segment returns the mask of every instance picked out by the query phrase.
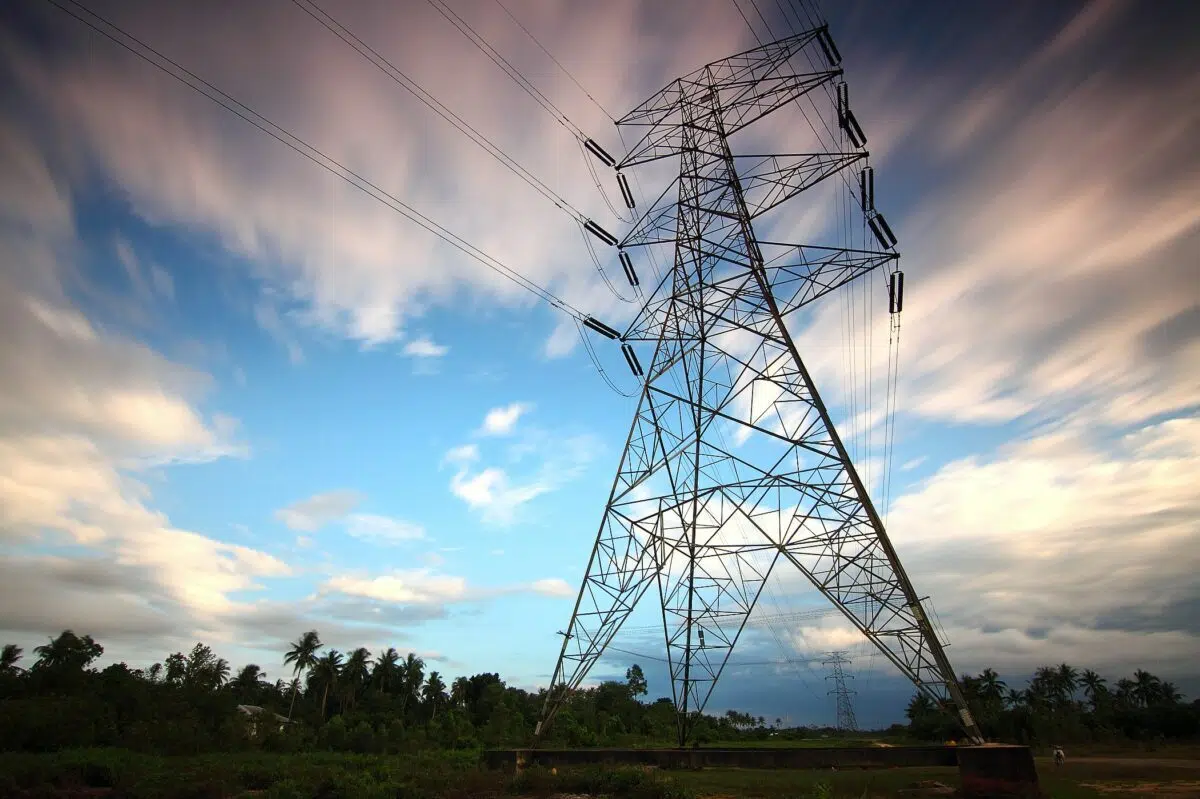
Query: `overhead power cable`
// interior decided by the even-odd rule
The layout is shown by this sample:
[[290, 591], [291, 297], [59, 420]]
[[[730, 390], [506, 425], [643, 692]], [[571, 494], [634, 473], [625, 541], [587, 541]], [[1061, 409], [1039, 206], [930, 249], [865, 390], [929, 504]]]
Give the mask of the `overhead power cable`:
[[[449, 244], [476, 261], [538, 297], [548, 304], [581, 322], [591, 318], [550, 291], [525, 277], [493, 256], [486, 253], [355, 172], [260, 114], [75, 0], [46, 0], [48, 3], [204, 96], [332, 174], [336, 175], [373, 198]], [[64, 2], [73, 6], [118, 34], [113, 34], [67, 7]]]
[[442, 0], [427, 0], [431, 5], [515, 82], [524, 91], [561, 125], [582, 142], [588, 141], [589, 137], [576, 125], [547, 97], [530, 82], [524, 76], [520, 71], [497, 51], [465, 20], [455, 12]]
[[408, 91], [429, 108], [452, 125], [557, 207], [572, 216], [581, 224], [589, 219], [560, 195], [535, 176], [474, 127], [452, 111], [389, 60], [334, 18], [313, 0], [291, 0], [302, 10], [373, 64], [396, 83]]
[[501, 0], [494, 0], [513, 21], [559, 68], [588, 98], [598, 108], [612, 121], [616, 122], [615, 118], [566, 68], [533, 34], [504, 4]]

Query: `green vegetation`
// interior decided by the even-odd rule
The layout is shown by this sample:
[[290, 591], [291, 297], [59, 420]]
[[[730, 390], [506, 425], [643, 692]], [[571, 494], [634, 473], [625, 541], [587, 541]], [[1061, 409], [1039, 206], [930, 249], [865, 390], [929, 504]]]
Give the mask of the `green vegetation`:
[[[1200, 734], [1200, 700], [1186, 704], [1175, 686], [1145, 671], [1137, 670], [1131, 679], [1119, 679], [1113, 688], [1093, 670], [1080, 671], [1067, 664], [1039, 668], [1025, 690], [1009, 687], [994, 670], [986, 669], [977, 676], [963, 675], [959, 682], [987, 739], [1044, 747], [1056, 744], [1120, 744], [1193, 740]], [[923, 695], [916, 695], [908, 706], [909, 732], [918, 740], [941, 740], [959, 737], [952, 718]]]
[[[283, 655], [285, 678], [270, 682], [260, 665], [249, 664], [236, 671], [202, 642], [144, 670], [117, 663], [101, 670], [92, 666], [105, 650], [96, 640], [67, 631], [35, 650], [35, 661], [26, 671], [21, 650], [9, 644], [0, 655], [0, 796], [107, 795], [164, 799], [179, 797], [436, 797], [579, 794], [668, 799], [696, 796], [884, 797], [927, 779], [956, 786], [954, 769], [792, 772], [713, 770], [668, 773], [632, 768], [527, 770], [519, 775], [484, 770], [479, 766], [481, 748], [526, 746], [546, 695], [506, 686], [496, 673], [446, 679], [413, 653], [353, 651], [347, 654], [324, 648], [316, 631], [303, 634]], [[1084, 783], [1155, 781], [1180, 785], [1200, 774], [1158, 759], [1141, 766], [1080, 762], [1075, 754], [1126, 752], [1136, 747], [1196, 757], [1200, 703], [1185, 704], [1175, 687], [1142, 670], [1110, 687], [1097, 674], [1065, 666], [1040, 668], [1026, 689], [1011, 690], [992, 669], [961, 681], [987, 736], [1042, 748], [1054, 742], [1070, 747], [1067, 770], [1041, 767], [1048, 796], [1102, 796]], [[622, 682], [610, 681], [571, 696], [543, 743], [550, 747], [673, 745], [675, 732], [674, 707], [668, 698], [648, 702], [645, 676], [635, 664]], [[828, 736], [832, 731], [770, 729], [766, 719], [735, 711], [698, 718], [696, 736], [699, 745], [755, 746], [861, 745], [886, 735], [892, 744], [957, 738], [949, 717], [920, 696], [908, 705], [910, 723], [857, 741]]]

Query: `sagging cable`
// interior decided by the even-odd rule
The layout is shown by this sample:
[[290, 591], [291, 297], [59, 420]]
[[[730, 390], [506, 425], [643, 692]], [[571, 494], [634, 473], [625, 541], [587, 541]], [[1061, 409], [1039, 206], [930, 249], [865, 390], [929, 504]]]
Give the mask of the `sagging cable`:
[[584, 146], [608, 167], [615, 167], [616, 163], [616, 159], [608, 153], [598, 144], [591, 138], [584, 139]]
[[623, 343], [621, 349], [631, 370], [636, 377], [642, 377], [644, 373], [634, 350], [628, 343]]
[[627, 279], [631, 285], [635, 288], [639, 286], [639, 280], [633, 267], [630, 256], [623, 249], [619, 253], [619, 257]]
[[587, 327], [607, 338], [615, 340], [619, 338], [620, 334], [615, 330], [589, 315], [584, 318], [583, 324]]
[[621, 172], [617, 172], [616, 175], [618, 184], [623, 198], [628, 208], [632, 210], [636, 207], [633, 195], [630, 189], [627, 178]]
[[589, 219], [583, 224], [586, 230], [610, 246], [615, 246], [618, 242], [617, 238], [602, 228], [593, 221]]

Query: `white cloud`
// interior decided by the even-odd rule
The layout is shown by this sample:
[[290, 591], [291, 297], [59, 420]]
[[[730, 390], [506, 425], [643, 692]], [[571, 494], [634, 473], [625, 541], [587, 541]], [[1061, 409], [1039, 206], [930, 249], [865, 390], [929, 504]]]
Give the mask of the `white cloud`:
[[465, 444], [449, 450], [443, 458], [443, 463], [452, 463], [463, 464], [478, 460], [480, 453], [478, 447], [473, 444]]
[[370, 514], [353, 514], [346, 520], [346, 529], [349, 534], [357, 538], [375, 543], [389, 544], [426, 538], [425, 528], [418, 524], [390, 517]]
[[336, 591], [341, 593], [394, 603], [437, 604], [462, 600], [467, 592], [466, 580], [461, 577], [439, 575], [427, 569], [404, 570], [372, 578], [344, 576], [331, 577], [323, 586], [324, 591]]
[[[1200, 649], [1200, 626], [1191, 608], [1200, 596], [1194, 577], [1200, 570], [1200, 417], [1186, 417], [1148, 426], [1112, 442], [1093, 441], [1087, 429], [1071, 429], [1008, 444], [991, 458], [971, 457], [948, 464], [894, 504], [890, 516], [891, 535], [921, 594], [930, 594], [961, 658], [976, 665], [992, 657], [1059, 659], [1060, 650], [1076, 652], [1081, 662], [1104, 664], [1130, 655], [1111, 646], [1120, 633], [1127, 642], [1142, 637], [1137, 652], [1154, 651], [1157, 663], [1170, 656], [1154, 642], [1184, 636]], [[1178, 653], [1182, 639], [1167, 649]]]
[[564, 580], [557, 578], [540, 579], [530, 583], [495, 587], [471, 587], [463, 577], [440, 574], [428, 568], [395, 571], [374, 577], [345, 575], [333, 576], [321, 585], [321, 593], [337, 593], [390, 603], [410, 605], [442, 605], [463, 602], [487, 601], [508, 595], [528, 593], [557, 598], [574, 596], [574, 591]]
[[514, 523], [523, 507], [538, 497], [557, 490], [579, 476], [592, 458], [598, 446], [596, 439], [588, 434], [556, 438], [540, 433], [533, 434], [509, 448], [510, 462], [527, 461], [535, 463], [532, 471], [514, 475], [508, 470], [493, 466], [487, 466], [473, 472], [469, 464], [477, 459], [478, 451], [474, 450], [475, 457], [466, 461], [459, 459], [460, 466], [450, 482], [451, 492], [480, 514], [484, 523], [503, 526]]
[[275, 511], [275, 517], [292, 530], [308, 532], [316, 532], [330, 523], [344, 518], [360, 505], [365, 498], [358, 492], [350, 490], [338, 490], [317, 494]]
[[908, 471], [917, 468], [927, 461], [927, 456], [921, 456], [909, 460], [903, 463], [900, 467], [901, 471]]
[[486, 415], [478, 434], [489, 436], [501, 436], [511, 434], [520, 417], [533, 409], [531, 404], [517, 402], [507, 406], [490, 410]]
[[421, 358], [438, 358], [445, 355], [450, 351], [448, 346], [436, 344], [433, 340], [426, 336], [422, 336], [407, 343], [404, 347], [403, 351], [405, 355]]
[[564, 598], [576, 596], [576, 591], [565, 580], [558, 578], [536, 580], [531, 586], [532, 590], [536, 593], [548, 596]]

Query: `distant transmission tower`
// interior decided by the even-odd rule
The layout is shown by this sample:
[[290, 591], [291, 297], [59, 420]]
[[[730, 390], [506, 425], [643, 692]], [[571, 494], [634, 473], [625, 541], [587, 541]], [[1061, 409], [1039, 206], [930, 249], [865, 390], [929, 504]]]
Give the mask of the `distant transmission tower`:
[[[621, 343], [624, 358], [642, 384], [639, 403], [559, 656], [537, 731], [540, 736], [572, 690], [578, 687], [640, 599], [654, 586], [661, 610], [681, 746], [704, 707], [774, 567], [799, 570], [919, 688], [946, 708], [956, 708], [969, 737], [980, 739], [950, 664], [784, 320], [831, 292], [883, 266], [891, 276], [891, 313], [900, 311], [902, 285], [893, 233], [874, 208], [874, 183], [862, 130], [850, 109], [838, 53], [824, 26], [722, 59], [674, 81], [617, 122], [640, 138], [616, 168], [679, 156], [679, 175], [622, 240], [598, 228], [589, 231], [617, 248], [630, 283], [637, 284], [635, 255], [661, 244], [672, 249], [674, 261], [623, 334], [589, 317], [589, 328]], [[848, 230], [853, 210], [864, 241], [868, 227], [876, 241], [859, 249], [762, 240], [754, 230], [756, 220], [829, 178], [855, 184], [856, 207], [840, 209]], [[839, 151], [734, 155], [730, 138], [769, 114], [811, 93], [832, 106], [836, 87]], [[794, 71], [799, 55], [827, 61], [819, 72]]]
[[856, 732], [858, 728], [850, 695], [856, 693], [847, 688], [846, 679], [853, 679], [853, 675], [846, 675], [842, 667], [852, 661], [846, 657], [846, 652], [830, 652], [830, 660], [823, 661], [823, 665], [833, 666], [833, 673], [827, 676], [826, 679], [833, 679], [835, 687], [830, 693], [836, 696], [836, 730]]

